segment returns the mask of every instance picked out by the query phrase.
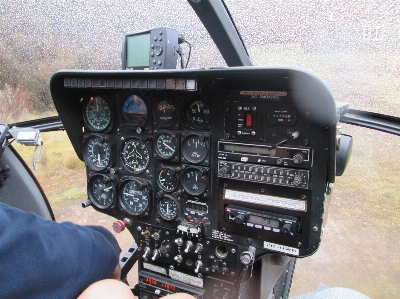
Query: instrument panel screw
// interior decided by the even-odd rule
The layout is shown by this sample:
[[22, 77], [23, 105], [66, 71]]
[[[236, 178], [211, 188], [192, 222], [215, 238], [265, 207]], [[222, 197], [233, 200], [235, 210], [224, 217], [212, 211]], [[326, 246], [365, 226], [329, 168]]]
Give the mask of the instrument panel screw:
[[140, 226], [138, 226], [137, 229], [137, 231], [141, 231], [142, 230]]
[[124, 141], [124, 137], [121, 137], [121, 141]]
[[252, 243], [252, 239], [250, 238], [248, 238], [247, 241], [248, 244], [251, 244]]
[[174, 270], [174, 266], [171, 265], [170, 268], [172, 270]]
[[319, 227], [315, 226], [312, 228], [313, 232], [318, 232], [318, 228]]
[[237, 131], [237, 135], [241, 135], [242, 132], [241, 131]]
[[236, 253], [236, 249], [232, 248], [234, 249], [231, 249], [231, 253], [234, 254]]
[[237, 111], [239, 111], [243, 110], [242, 109], [241, 105], [240, 107], [239, 105], [237, 109], [239, 110]]
[[252, 110], [254, 111], [258, 108], [256, 106], [252, 106]]

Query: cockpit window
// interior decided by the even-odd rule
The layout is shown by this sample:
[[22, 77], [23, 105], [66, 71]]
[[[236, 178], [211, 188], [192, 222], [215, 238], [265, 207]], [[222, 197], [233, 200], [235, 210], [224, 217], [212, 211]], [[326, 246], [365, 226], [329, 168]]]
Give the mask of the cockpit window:
[[[172, 5], [169, 1], [150, 1], [143, 1], [75, 1], [71, 2], [59, 1], [1, 1], [0, 6], [0, 25], [2, 33], [0, 37], [0, 99], [3, 104], [0, 108], [0, 122], [12, 123], [56, 114], [54, 109], [49, 89], [49, 79], [59, 69], [121, 69], [121, 51], [124, 34], [164, 26], [174, 28], [193, 46], [188, 68], [213, 67], [227, 66], [217, 48], [187, 1], [179, 0]], [[182, 44], [186, 60], [189, 54], [188, 44]]]
[[257, 0], [242, 1], [226, 0], [227, 5], [243, 39], [253, 63], [259, 66], [289, 66], [303, 68], [316, 74], [327, 84], [337, 101], [350, 103], [350, 108], [390, 115], [400, 116], [400, 47], [400, 7], [396, 1], [371, 1], [367, 4], [359, 1], [275, 1], [268, 3]]

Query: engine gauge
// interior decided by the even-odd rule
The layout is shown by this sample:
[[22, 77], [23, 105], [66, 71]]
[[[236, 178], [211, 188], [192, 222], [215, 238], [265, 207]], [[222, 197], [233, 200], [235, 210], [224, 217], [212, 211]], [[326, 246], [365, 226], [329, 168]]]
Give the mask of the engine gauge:
[[175, 169], [167, 167], [165, 167], [160, 169], [158, 176], [157, 181], [158, 184], [161, 189], [167, 192], [172, 192], [178, 187], [179, 181], [178, 171]]
[[178, 119], [178, 109], [173, 99], [166, 99], [158, 102], [155, 108], [154, 113], [154, 119], [159, 127], [163, 127], [166, 128], [171, 127], [177, 123]]
[[149, 152], [145, 143], [141, 139], [137, 138], [132, 138], [126, 140], [123, 144], [121, 150], [121, 159], [123, 164], [127, 169], [135, 174], [139, 174], [144, 172], [147, 168], [150, 162], [150, 157]]
[[211, 118], [210, 108], [206, 102], [199, 100], [197, 100], [192, 102], [187, 106], [186, 113], [186, 119], [190, 126], [201, 129], [207, 128], [209, 125]]
[[191, 195], [195, 196], [203, 194], [207, 189], [208, 187], [208, 180], [207, 169], [203, 168], [191, 167], [189, 167], [183, 172], [182, 177], [182, 185], [185, 191], [189, 193]]
[[122, 110], [122, 114], [123, 118], [126, 123], [141, 126], [145, 126], [147, 122], [148, 116], [148, 110], [145, 102], [143, 99], [136, 95], [132, 95], [125, 99], [123, 103]]
[[109, 208], [114, 204], [116, 196], [116, 187], [112, 178], [108, 176], [102, 174], [98, 174], [93, 176], [89, 179], [88, 186], [88, 194], [89, 198], [94, 205], [101, 209], [105, 209]]
[[195, 134], [191, 134], [184, 138], [182, 148], [182, 154], [184, 158], [188, 161], [192, 163], [200, 163], [204, 161], [208, 155], [208, 147], [207, 136]]
[[149, 184], [138, 180], [133, 179], [129, 179], [121, 183], [120, 188], [120, 202], [122, 207], [128, 214], [136, 216], [142, 215], [144, 213], [148, 210], [150, 202], [150, 189]]
[[170, 221], [175, 219], [178, 215], [179, 211], [179, 207], [177, 202], [173, 197], [168, 195], [163, 195], [159, 200], [157, 206], [158, 211], [160, 216], [165, 220]]
[[84, 140], [83, 145], [83, 157], [87, 165], [92, 169], [96, 171], [101, 171], [105, 169], [110, 165], [111, 159], [111, 144], [107, 136], [98, 134], [88, 135]]
[[159, 134], [156, 139], [155, 148], [156, 152], [158, 156], [164, 159], [169, 159], [173, 158], [176, 154], [178, 150], [179, 141], [175, 134], [165, 133], [165, 132]]
[[103, 131], [107, 129], [111, 122], [111, 110], [109, 105], [106, 100], [102, 97], [98, 96], [94, 96], [84, 101], [83, 108], [83, 117], [86, 124], [90, 130], [95, 132], [99, 132]]

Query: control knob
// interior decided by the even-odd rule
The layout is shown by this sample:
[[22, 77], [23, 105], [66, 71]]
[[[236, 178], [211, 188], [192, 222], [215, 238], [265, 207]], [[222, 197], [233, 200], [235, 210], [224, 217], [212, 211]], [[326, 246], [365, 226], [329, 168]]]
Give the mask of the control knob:
[[234, 219], [234, 223], [238, 224], [242, 224], [244, 223], [246, 219], [245, 215], [241, 214], [237, 215]]
[[223, 166], [219, 169], [219, 175], [220, 177], [224, 177], [228, 175], [230, 173], [230, 169], [229, 166], [225, 165]]
[[242, 252], [240, 256], [240, 261], [245, 265], [249, 265], [253, 263], [255, 259], [256, 248], [252, 246], [250, 246], [247, 251]]
[[183, 257], [180, 255], [178, 255], [174, 257], [174, 260], [179, 264], [181, 264], [183, 260]]
[[291, 232], [291, 227], [292, 227], [290, 223], [287, 223], [283, 225], [282, 228], [282, 232], [285, 234], [290, 234]]
[[303, 162], [304, 158], [304, 156], [302, 154], [298, 153], [294, 155], [293, 158], [293, 162], [296, 164], [301, 164]]
[[178, 247], [179, 245], [179, 247], [183, 245], [183, 241], [182, 238], [178, 238], [177, 239], [176, 238], [174, 242]]
[[294, 186], [298, 186], [302, 184], [303, 182], [303, 176], [299, 174], [296, 174], [293, 179], [293, 184]]

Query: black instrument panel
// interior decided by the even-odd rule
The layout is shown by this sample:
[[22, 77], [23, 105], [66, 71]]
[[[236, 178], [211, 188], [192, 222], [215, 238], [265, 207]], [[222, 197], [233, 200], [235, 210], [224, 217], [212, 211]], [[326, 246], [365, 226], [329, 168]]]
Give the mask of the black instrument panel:
[[140, 249], [139, 270], [143, 277], [164, 276], [168, 285], [176, 281], [190, 285], [191, 293], [201, 298], [214, 290], [207, 289], [207, 285], [215, 285], [215, 279], [222, 281], [232, 294], [237, 291], [233, 285], [240, 279], [241, 269], [258, 255], [269, 252], [276, 252], [296, 257], [301, 257], [313, 254], [319, 246], [326, 204], [329, 199], [327, 192], [329, 183], [334, 182], [336, 141], [336, 107], [331, 95], [325, 85], [311, 74], [295, 69], [233, 68], [218, 70], [112, 71], [61, 71], [52, 76], [51, 87], [54, 102], [77, 154], [87, 164], [88, 196], [96, 210], [126, 222]]

